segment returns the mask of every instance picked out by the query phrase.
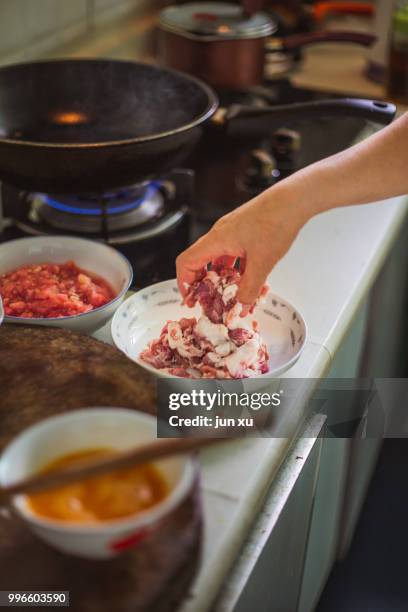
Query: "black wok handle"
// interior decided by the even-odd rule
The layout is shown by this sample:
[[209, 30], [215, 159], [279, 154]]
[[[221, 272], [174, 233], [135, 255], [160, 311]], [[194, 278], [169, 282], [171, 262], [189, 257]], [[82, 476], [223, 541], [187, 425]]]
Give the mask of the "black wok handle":
[[365, 119], [383, 125], [391, 123], [396, 113], [395, 105], [387, 102], [364, 99], [340, 98], [283, 105], [259, 107], [247, 106], [236, 104], [226, 108], [220, 108], [213, 117], [213, 122], [224, 127], [230, 136], [265, 134], [265, 129], [269, 130], [281, 127], [288, 120], [296, 121], [315, 118], [346, 117], [353, 117]]

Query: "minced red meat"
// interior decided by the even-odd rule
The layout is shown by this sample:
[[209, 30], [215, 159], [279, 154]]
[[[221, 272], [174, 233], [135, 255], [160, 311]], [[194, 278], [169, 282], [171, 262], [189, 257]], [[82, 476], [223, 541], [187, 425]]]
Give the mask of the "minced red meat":
[[46, 263], [22, 266], [0, 276], [0, 293], [3, 302], [5, 314], [11, 316], [33, 318], [48, 318], [69, 316], [84, 313], [106, 304], [115, 297], [114, 291], [105, 280], [79, 268], [72, 260], [61, 264]]
[[269, 355], [265, 344], [260, 337], [257, 324], [249, 315], [241, 318], [242, 307], [236, 297], [241, 276], [237, 268], [216, 264], [210, 271], [204, 270], [201, 278], [194, 282], [189, 289], [184, 302], [192, 308], [198, 301], [204, 314], [199, 318], [184, 318], [179, 321], [168, 321], [161, 332], [160, 338], [153, 340], [141, 354], [141, 358], [155, 368], [164, 370], [175, 376], [203, 378], [244, 378], [268, 372]]

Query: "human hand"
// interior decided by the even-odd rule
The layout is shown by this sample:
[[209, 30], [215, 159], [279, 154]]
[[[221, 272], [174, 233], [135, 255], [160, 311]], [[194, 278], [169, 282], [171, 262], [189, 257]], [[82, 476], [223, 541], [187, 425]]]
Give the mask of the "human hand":
[[202, 273], [204, 267], [210, 262], [222, 257], [240, 258], [240, 269], [243, 274], [238, 293], [238, 300], [244, 304], [244, 314], [255, 302], [271, 270], [289, 249], [298, 232], [306, 220], [297, 207], [281, 198], [277, 188], [273, 188], [219, 219], [210, 230], [210, 231], [177, 257], [176, 264], [178, 283], [181, 294], [185, 296], [188, 288]]

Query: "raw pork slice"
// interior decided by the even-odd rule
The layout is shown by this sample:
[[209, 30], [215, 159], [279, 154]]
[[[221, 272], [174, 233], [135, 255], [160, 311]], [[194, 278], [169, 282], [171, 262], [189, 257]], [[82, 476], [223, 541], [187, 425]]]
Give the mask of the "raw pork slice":
[[[242, 304], [238, 302], [236, 297], [241, 276], [239, 271], [235, 268], [216, 263], [211, 270], [204, 270], [201, 278], [197, 280], [190, 286], [184, 302], [192, 308], [198, 301], [202, 310], [201, 318], [184, 318], [179, 321], [168, 321], [164, 327], [159, 338], [152, 341], [139, 357], [152, 366], [175, 376], [194, 378], [213, 378], [236, 379], [245, 378], [267, 373], [269, 369], [268, 363], [269, 357], [267, 347], [260, 336], [257, 323], [250, 314], [241, 318]], [[262, 296], [268, 289], [263, 288]]]

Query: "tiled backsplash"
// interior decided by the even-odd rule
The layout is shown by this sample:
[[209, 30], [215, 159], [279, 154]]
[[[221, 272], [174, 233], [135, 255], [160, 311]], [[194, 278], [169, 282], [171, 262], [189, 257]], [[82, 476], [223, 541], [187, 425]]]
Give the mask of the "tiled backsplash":
[[108, 25], [115, 20], [128, 14], [143, 15], [154, 9], [160, 3], [155, 0], [0, 0], [0, 64], [36, 59], [71, 41]]

